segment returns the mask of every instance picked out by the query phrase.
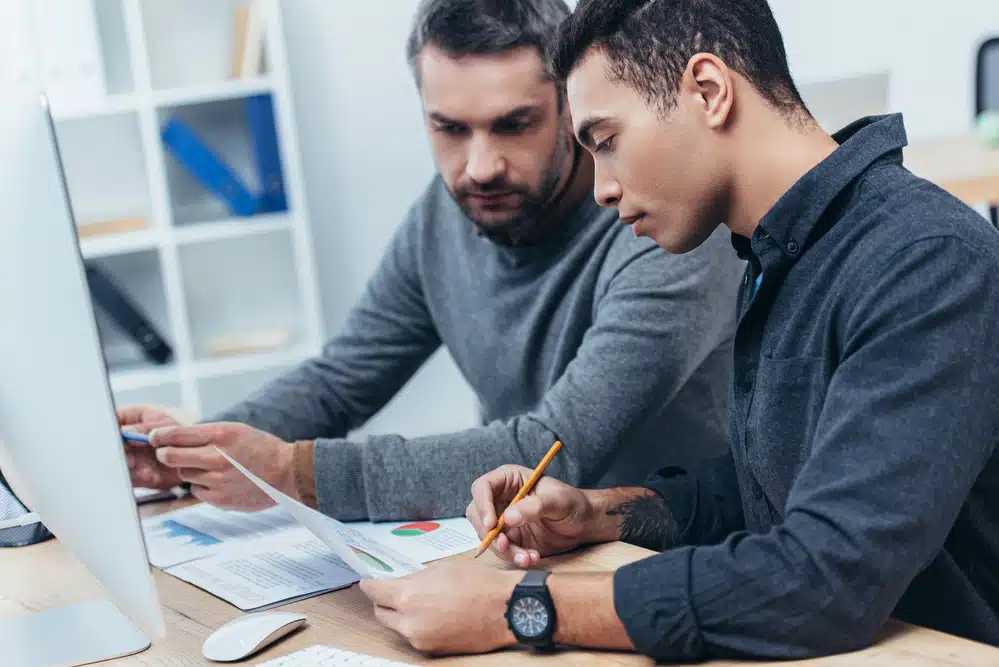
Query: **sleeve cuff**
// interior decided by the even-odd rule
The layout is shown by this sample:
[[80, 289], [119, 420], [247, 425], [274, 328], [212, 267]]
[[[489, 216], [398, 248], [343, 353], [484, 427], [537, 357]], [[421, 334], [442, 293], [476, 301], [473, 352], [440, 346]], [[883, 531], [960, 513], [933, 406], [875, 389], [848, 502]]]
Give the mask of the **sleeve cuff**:
[[703, 643], [697, 621], [691, 605], [689, 589], [691, 548], [685, 546], [619, 568], [614, 575], [614, 598], [615, 610], [636, 649], [658, 661], [696, 660], [705, 658]]
[[318, 503], [316, 493], [316, 487], [314, 457], [315, 441], [310, 440], [296, 442], [293, 457], [293, 471], [295, 491], [300, 501], [307, 506], [314, 509], [318, 509]]
[[340, 439], [334, 440], [316, 440], [314, 448], [314, 466], [316, 497], [318, 508], [322, 513], [343, 521], [366, 520], [368, 516], [363, 469], [363, 459], [362, 444]]

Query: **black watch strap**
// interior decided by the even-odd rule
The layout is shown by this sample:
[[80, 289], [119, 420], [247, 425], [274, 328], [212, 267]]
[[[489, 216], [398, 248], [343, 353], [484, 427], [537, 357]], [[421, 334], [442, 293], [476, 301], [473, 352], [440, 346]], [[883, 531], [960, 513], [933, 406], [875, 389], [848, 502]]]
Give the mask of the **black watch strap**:
[[506, 617], [511, 630], [522, 644], [543, 650], [551, 650], [555, 648], [554, 639], [556, 620], [554, 605], [546, 583], [550, 572], [539, 570], [533, 570], [526, 572], [520, 583], [515, 587], [510, 602], [510, 607], [519, 598], [526, 596], [535, 597], [542, 601], [548, 610], [549, 626], [542, 637], [525, 637], [518, 634], [510, 616]]
[[546, 581], [550, 573], [542, 570], [531, 570], [525, 573], [525, 574], [517, 588], [529, 588], [533, 590], [541, 589], [547, 593]]

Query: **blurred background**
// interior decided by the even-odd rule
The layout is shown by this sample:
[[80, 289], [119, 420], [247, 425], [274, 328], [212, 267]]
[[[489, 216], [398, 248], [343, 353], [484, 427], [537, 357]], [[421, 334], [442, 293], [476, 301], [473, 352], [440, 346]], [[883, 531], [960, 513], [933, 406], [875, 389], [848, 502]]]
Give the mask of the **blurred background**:
[[[207, 416], [318, 350], [323, 340], [338, 331], [399, 222], [434, 172], [418, 101], [403, 49], [417, 0], [254, 0], [0, 0], [0, 94], [41, 87], [49, 94], [77, 221], [118, 402], [167, 402]], [[999, 1], [955, 0], [943, 4], [909, 0], [772, 0], [796, 79], [813, 113], [829, 131], [865, 114], [904, 112], [911, 141], [933, 142], [970, 134], [977, 112], [978, 52], [989, 37], [999, 37]], [[464, 427], [476, 421], [476, 400], [445, 353], [440, 353], [366, 430], [414, 435]], [[156, 339], [137, 340], [127, 315], [129, 307], [145, 318]], [[999, 57], [992, 58], [994, 89], [999, 89]]]

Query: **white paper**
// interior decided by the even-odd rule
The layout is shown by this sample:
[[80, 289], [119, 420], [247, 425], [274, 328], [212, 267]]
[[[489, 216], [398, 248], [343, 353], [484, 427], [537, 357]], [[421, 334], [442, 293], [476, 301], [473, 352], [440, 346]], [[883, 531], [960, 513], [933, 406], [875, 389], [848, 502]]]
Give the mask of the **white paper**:
[[305, 528], [295, 526], [264, 542], [258, 542], [231, 549], [219, 555], [181, 564], [167, 570], [168, 573], [203, 589], [229, 602], [244, 611], [259, 610], [349, 586], [361, 578], [327, 549], [325, 545]]
[[224, 511], [203, 503], [143, 520], [143, 528], [149, 560], [156, 568], [165, 568], [213, 555], [234, 544], [265, 539], [296, 525], [295, 521], [278, 507], [255, 513], [241, 513]]
[[475, 549], [479, 546], [480, 542], [474, 528], [466, 518], [454, 518], [423, 521], [392, 523], [351, 522], [345, 524], [366, 538], [396, 552], [404, 554], [408, 560], [425, 564]]
[[215, 447], [223, 456], [297, 521], [307, 528], [352, 569], [364, 578], [394, 578], [404, 576], [423, 568], [422, 564], [412, 561], [400, 553], [371, 539], [355, 529], [348, 526], [304, 505], [269, 485], [221, 450]]
[[476, 548], [478, 539], [469, 521], [462, 519], [373, 524], [369, 522], [341, 523], [305, 506], [266, 484], [230, 457], [225, 457], [279, 505], [261, 512], [249, 513], [220, 510], [204, 503], [169, 512], [142, 521], [150, 563], [172, 575], [200, 587], [246, 611], [264, 609], [350, 585], [362, 577], [389, 578], [404, 576], [422, 568], [425, 563]]

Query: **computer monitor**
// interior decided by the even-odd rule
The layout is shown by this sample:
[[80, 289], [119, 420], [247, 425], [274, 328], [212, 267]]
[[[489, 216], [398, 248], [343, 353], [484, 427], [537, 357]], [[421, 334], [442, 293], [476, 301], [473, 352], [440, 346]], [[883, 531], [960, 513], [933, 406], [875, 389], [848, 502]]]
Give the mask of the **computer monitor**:
[[0, 109], [0, 443], [0, 468], [17, 495], [76, 558], [97, 578], [110, 598], [25, 615], [0, 622], [0, 663], [23, 666], [84, 664], [141, 651], [165, 634], [163, 617], [148, 561], [82, 261], [51, 116], [44, 96], [5, 94]]

